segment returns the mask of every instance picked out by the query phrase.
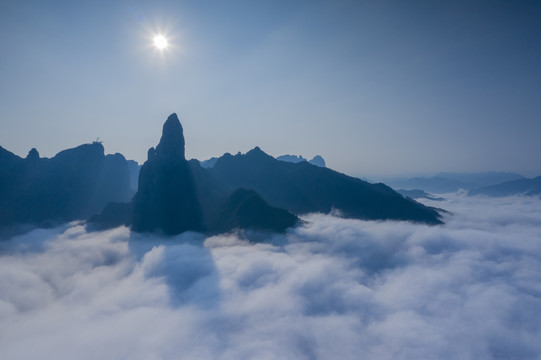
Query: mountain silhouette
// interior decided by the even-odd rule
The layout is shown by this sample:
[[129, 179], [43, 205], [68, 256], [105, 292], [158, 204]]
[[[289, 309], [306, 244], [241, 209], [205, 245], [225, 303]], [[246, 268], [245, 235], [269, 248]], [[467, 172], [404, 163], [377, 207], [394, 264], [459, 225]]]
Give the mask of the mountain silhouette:
[[522, 179], [504, 182], [499, 184], [472, 189], [467, 193], [470, 195], [484, 195], [496, 197], [516, 195], [524, 195], [528, 196], [541, 195], [541, 176], [529, 179]]
[[301, 162], [306, 161], [308, 160], [301, 155], [296, 156], [298, 155], [285, 154], [287, 155], [283, 155], [276, 157], [277, 160], [294, 163], [298, 163]]
[[366, 219], [379, 219], [408, 220], [436, 224], [441, 223], [438, 212], [412, 200], [405, 198], [384, 184], [371, 184], [362, 180], [345, 175], [327, 168], [318, 167], [304, 161], [297, 163], [280, 161], [265, 153], [258, 146], [244, 155], [240, 154], [235, 155], [227, 154], [218, 159], [214, 166], [208, 170], [216, 179], [230, 188], [241, 188], [252, 189], [262, 196], [271, 206], [283, 208], [295, 214], [301, 214], [315, 212], [328, 213], [336, 209], [347, 217]]
[[127, 201], [134, 195], [130, 187], [127, 161], [121, 154], [105, 155], [103, 145], [97, 142], [62, 151], [52, 158], [40, 158], [38, 151], [31, 149], [25, 160], [0, 147], [0, 227], [18, 224], [30, 224], [45, 225], [85, 218], [100, 211], [108, 203], [114, 201], [120, 202]]
[[[100, 214], [90, 219], [98, 229], [116, 226], [121, 222], [131, 225], [135, 232], [161, 232], [167, 235], [172, 235], [187, 231], [205, 231], [211, 233], [229, 231], [235, 228], [281, 232], [298, 222], [298, 217], [284, 210], [271, 207], [255, 191], [241, 190], [231, 191], [216, 179], [195, 160], [188, 162], [185, 158], [185, 145], [182, 127], [176, 114], [172, 114], [168, 118], [163, 127], [161, 140], [155, 150], [150, 148], [148, 158], [140, 170], [138, 190], [131, 205], [111, 204]], [[132, 217], [128, 217], [132, 206]]]
[[[86, 218], [88, 230], [97, 230], [126, 225], [136, 232], [150, 232], [173, 235], [186, 231], [198, 231], [212, 234], [239, 229], [282, 232], [300, 222], [297, 215], [313, 212], [334, 213], [353, 218], [384, 220], [404, 220], [435, 224], [441, 223], [437, 211], [400, 195], [384, 184], [372, 184], [305, 161], [294, 163], [277, 160], [257, 147], [245, 154], [226, 154], [212, 161], [213, 165], [206, 168], [197, 160], [186, 161], [183, 128], [176, 114], [171, 114], [164, 123], [160, 140], [156, 148], [149, 148], [147, 160], [141, 167], [133, 161], [127, 161], [121, 154], [105, 155], [102, 144], [97, 142], [62, 151], [52, 158], [40, 158], [38, 151], [32, 148], [25, 160], [0, 147], [0, 226], [19, 224], [44, 225]], [[137, 187], [132, 184], [138, 174]]]
[[322, 156], [318, 155], [316, 155], [310, 160], [308, 162], [316, 166], [322, 167], [326, 167], [326, 165], [325, 161]]
[[508, 181], [523, 179], [524, 177], [518, 174], [509, 172], [490, 172], [468, 173], [461, 173], [443, 172], [429, 177], [395, 178], [384, 179], [384, 182], [395, 189], [401, 189], [410, 190], [421, 189], [428, 192], [437, 194], [455, 192], [459, 190], [468, 190], [480, 187], [493, 185]]
[[197, 231], [203, 230], [202, 216], [190, 167], [185, 158], [185, 145], [182, 126], [176, 114], [171, 114], [163, 125], [162, 136], [156, 148], [149, 149], [147, 161], [143, 165], [139, 174], [138, 190], [133, 200], [133, 207], [132, 230], [139, 232], [156, 232], [160, 231], [168, 235], [177, 234], [188, 230]]
[[[297, 156], [298, 155], [294, 155], [286, 154], [287, 155], [283, 155], [276, 157], [277, 160], [294, 163], [298, 163], [301, 162], [306, 161], [314, 165], [321, 167], [325, 167], [326, 165], [325, 160], [319, 155], [314, 156], [311, 160], [308, 160], [301, 155]], [[217, 158], [213, 158], [214, 160], [214, 164], [217, 160]]]

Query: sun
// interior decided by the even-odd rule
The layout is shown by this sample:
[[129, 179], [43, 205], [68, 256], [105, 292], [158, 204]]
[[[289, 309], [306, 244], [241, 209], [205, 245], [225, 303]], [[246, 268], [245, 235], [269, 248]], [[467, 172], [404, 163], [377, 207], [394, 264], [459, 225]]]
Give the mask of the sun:
[[155, 35], [153, 39], [153, 43], [156, 48], [160, 50], [163, 50], [167, 48], [169, 44], [167, 38], [166, 38], [162, 35]]

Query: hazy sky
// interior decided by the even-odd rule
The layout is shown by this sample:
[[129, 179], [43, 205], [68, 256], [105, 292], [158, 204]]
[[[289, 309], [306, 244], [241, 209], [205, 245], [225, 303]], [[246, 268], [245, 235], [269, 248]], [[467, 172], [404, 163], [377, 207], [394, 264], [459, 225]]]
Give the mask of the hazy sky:
[[[507, 170], [530, 176], [541, 175], [541, 1], [222, 1], [5, 1], [0, 2], [0, 145], [24, 157], [32, 146], [48, 158], [63, 149], [101, 138], [108, 153], [121, 152], [128, 158], [143, 162], [148, 148], [157, 144], [163, 123], [169, 114], [177, 111], [185, 130], [188, 157], [203, 159], [229, 152], [245, 152], [257, 145], [272, 155], [301, 154], [308, 158], [321, 153], [330, 168], [360, 176], [447, 171]], [[161, 54], [151, 46], [152, 35], [164, 32], [172, 46]]]

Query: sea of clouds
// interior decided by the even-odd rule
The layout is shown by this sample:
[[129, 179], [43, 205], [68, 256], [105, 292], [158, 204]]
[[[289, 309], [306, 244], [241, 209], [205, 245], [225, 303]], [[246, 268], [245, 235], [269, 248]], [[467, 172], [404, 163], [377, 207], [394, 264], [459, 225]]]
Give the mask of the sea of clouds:
[[134, 234], [124, 227], [102, 232], [87, 232], [81, 224], [74, 223], [51, 229], [38, 229], [0, 242], [0, 359], [412, 359], [540, 359], [541, 352], [541, 199], [520, 197], [496, 199], [449, 194], [445, 201], [424, 203], [448, 209], [443, 226], [428, 226], [403, 222], [376, 222], [351, 220], [318, 214], [305, 216], [306, 224], [285, 234], [265, 237], [252, 234], [250, 238], [267, 242], [254, 244], [235, 234], [207, 238], [190, 232], [170, 239]]

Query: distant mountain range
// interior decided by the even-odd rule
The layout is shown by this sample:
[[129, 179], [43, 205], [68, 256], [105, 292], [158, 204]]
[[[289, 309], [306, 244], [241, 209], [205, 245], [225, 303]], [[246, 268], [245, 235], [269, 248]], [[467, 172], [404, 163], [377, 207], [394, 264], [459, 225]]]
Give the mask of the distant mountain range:
[[[294, 163], [304, 162], [305, 161], [317, 166], [322, 167], [326, 166], [325, 160], [319, 155], [314, 156], [311, 160], [308, 160], [301, 155], [297, 156], [298, 155], [282, 155], [275, 158], [278, 159], [277, 160]], [[213, 157], [207, 160], [200, 161], [200, 165], [205, 168], [211, 168], [215, 165], [219, 158], [217, 157]]]
[[485, 186], [495, 185], [504, 182], [525, 179], [522, 175], [510, 172], [481, 172], [479, 173], [440, 173], [433, 176], [427, 177], [397, 178], [388, 178], [382, 179], [385, 183], [395, 189], [413, 190], [418, 189], [437, 194], [455, 192], [459, 190], [469, 190]]
[[288, 162], [297, 163], [301, 162], [306, 161], [314, 165], [321, 167], [325, 167], [326, 165], [325, 160], [319, 155], [314, 156], [311, 160], [308, 160], [301, 155], [297, 156], [298, 155], [282, 155], [275, 158], [278, 160]]
[[[165, 122], [159, 144], [148, 151], [148, 158], [142, 167], [118, 154], [105, 156], [102, 144], [98, 142], [63, 151], [51, 159], [41, 158], [34, 148], [25, 160], [0, 147], [0, 226], [24, 223], [43, 225], [48, 223], [88, 218], [87, 225], [88, 229], [104, 229], [126, 224], [137, 232], [155, 232], [172, 235], [187, 231], [201, 231], [209, 233], [220, 233], [237, 228], [279, 232], [300, 222], [297, 215], [312, 212], [339, 213], [346, 217], [374, 220], [402, 220], [436, 224], [442, 223], [436, 210], [404, 197], [383, 184], [372, 184], [305, 161], [295, 162], [282, 161], [269, 156], [257, 147], [245, 154], [226, 154], [203, 167], [198, 160], [185, 160], [183, 129], [176, 114], [172, 114]], [[138, 186], [132, 183], [138, 173]]]
[[479, 173], [440, 173], [434, 176], [428, 177], [400, 178], [386, 178], [386, 183], [393, 187], [398, 192], [405, 196], [415, 199], [425, 198], [434, 200], [440, 199], [429, 193], [439, 194], [455, 192], [461, 190], [466, 190], [469, 195], [483, 195], [496, 197], [500, 196], [523, 195], [530, 196], [541, 195], [541, 177], [531, 178], [526, 178], [519, 174], [510, 172], [483, 172]]
[[524, 195], [528, 196], [541, 195], [541, 176], [529, 179], [525, 178], [517, 180], [504, 182], [499, 184], [476, 188], [469, 191], [469, 195], [486, 195], [495, 197], [517, 195]]

